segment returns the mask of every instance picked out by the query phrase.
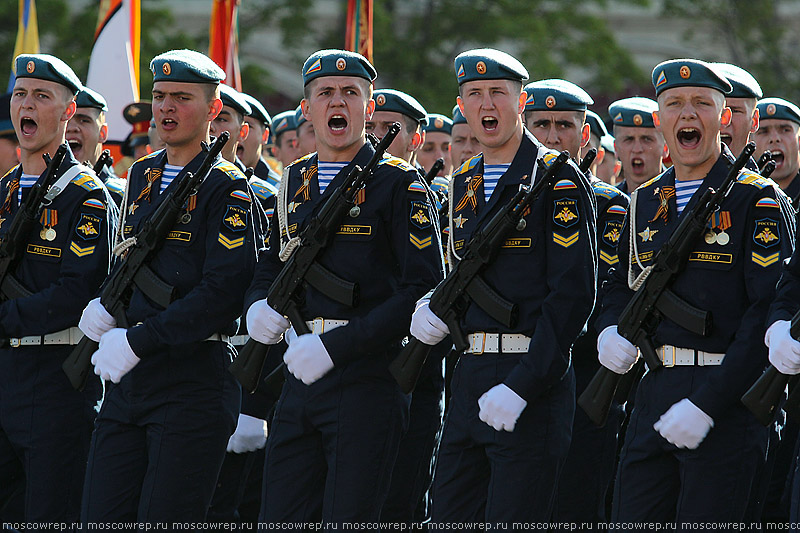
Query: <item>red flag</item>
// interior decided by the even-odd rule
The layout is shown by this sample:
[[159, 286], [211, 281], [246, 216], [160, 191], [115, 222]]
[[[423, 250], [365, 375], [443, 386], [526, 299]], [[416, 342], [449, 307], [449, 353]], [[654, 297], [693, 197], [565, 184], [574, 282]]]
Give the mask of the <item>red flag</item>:
[[242, 90], [240, 71], [238, 59], [238, 7], [240, 0], [213, 0], [213, 5], [210, 23], [209, 35], [210, 39], [209, 50], [209, 57], [226, 72], [225, 83], [238, 91]]
[[346, 41], [345, 48], [351, 51], [355, 51], [363, 55], [371, 62], [373, 62], [373, 39], [372, 35], [373, 21], [373, 0], [348, 0], [348, 5], [346, 27]]

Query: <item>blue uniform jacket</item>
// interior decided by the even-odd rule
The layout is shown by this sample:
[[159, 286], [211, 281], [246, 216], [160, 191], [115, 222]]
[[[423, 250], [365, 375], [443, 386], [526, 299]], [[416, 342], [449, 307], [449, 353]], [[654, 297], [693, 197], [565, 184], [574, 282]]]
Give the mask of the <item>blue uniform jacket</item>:
[[[521, 333], [532, 337], [529, 348], [503, 382], [529, 402], [560, 381], [570, 368], [570, 347], [583, 329], [592, 310], [596, 292], [597, 254], [594, 195], [588, 180], [573, 163], [562, 168], [552, 186], [543, 193], [533, 205], [523, 230], [512, 232], [493, 263], [484, 271], [483, 278], [499, 295], [519, 305], [519, 319], [515, 328], [508, 330], [473, 303], [469, 304], [462, 325], [464, 333], [481, 332]], [[450, 240], [456, 255], [460, 255], [474, 232], [485, 225], [498, 210], [516, 194], [522, 184], [529, 184], [532, 169], [541, 145], [526, 129], [521, 144], [509, 168], [499, 181], [487, 204], [482, 184], [483, 156], [479, 155], [467, 160], [451, 178], [452, 196]], [[556, 156], [555, 152], [544, 149], [549, 162]], [[546, 171], [540, 163], [537, 178]]]
[[[175, 287], [178, 296], [165, 310], [147, 298], [138, 288], [134, 289], [127, 312], [128, 322], [132, 325], [127, 334], [132, 350], [140, 357], [147, 357], [167, 345], [176, 345], [201, 341], [216, 333], [228, 333], [241, 311], [243, 296], [252, 276], [257, 253], [257, 245], [264, 241], [257, 224], [253, 225], [252, 196], [245, 176], [232, 164], [219, 157], [212, 170], [185, 207], [189, 220], [176, 222], [173, 230], [149, 263], [150, 268], [165, 282]], [[129, 192], [124, 231], [125, 237], [133, 236], [172, 188], [176, 186], [186, 173], [196, 171], [205, 156], [202, 152], [195, 157], [163, 192], [159, 194], [161, 175], [166, 159], [166, 152], [162, 150], [144, 157], [134, 163], [129, 173]], [[148, 183], [148, 177], [153, 180], [149, 195], [142, 193]]]
[[[116, 221], [115, 209], [107, 210], [111, 200], [101, 181], [91, 172], [78, 174], [53, 201], [42, 218], [49, 217], [51, 227], [55, 232], [55, 239], [49, 242], [40, 233], [44, 226], [37, 226], [27, 240], [24, 254], [13, 275], [33, 294], [28, 297], [7, 301], [0, 304], [0, 336], [7, 338], [53, 333], [78, 324], [83, 309], [90, 299], [96, 296], [98, 289], [108, 274], [110, 261], [109, 236]], [[21, 166], [15, 166], [0, 181], [0, 198], [11, 210], [0, 214], [0, 237], [4, 238], [19, 207], [17, 192], [10, 190], [10, 184], [22, 174]], [[57, 173], [58, 177], [78, 163], [69, 150]]]
[[[386, 157], [378, 165], [362, 193], [359, 216], [346, 218], [330, 245], [319, 258], [320, 264], [342, 278], [358, 284], [360, 288], [360, 302], [353, 308], [334, 301], [311, 287], [307, 287], [301, 312], [306, 321], [318, 317], [349, 320], [349, 324], [321, 334], [321, 338], [335, 366], [339, 367], [373, 354], [384, 354], [407, 334], [415, 302], [442, 279], [441, 251], [426, 190], [414, 168], [398, 158]], [[317, 178], [317, 153], [299, 159], [290, 166], [287, 187], [288, 232], [294, 238], [344, 180], [355, 165], [365, 166], [374, 153], [372, 145], [366, 142], [351, 163], [344, 167], [320, 196]], [[268, 250], [260, 257], [255, 276], [246, 298], [246, 310], [255, 301], [266, 298], [270, 285], [284, 265], [277, 256], [280, 249], [278, 226], [271, 231]]]
[[[787, 234], [786, 199], [774, 183], [748, 171], [743, 171], [709, 224], [728, 233], [729, 241], [708, 243], [703, 237], [697, 242], [684, 271], [677, 277], [671, 289], [688, 303], [711, 312], [713, 324], [709, 335], [704, 337], [684, 329], [666, 318], [660, 322], [653, 340], [655, 346], [668, 345], [726, 354], [723, 363], [709, 368], [706, 382], [688, 398], [713, 419], [736, 403], [765, 367], [767, 351], [763, 341], [765, 317], [774, 293], [781, 267], [781, 259], [790, 256], [793, 239]], [[674, 196], [675, 173], [672, 168], [639, 187], [631, 200], [636, 209], [636, 232], [634, 236], [640, 262], [645, 267], [651, 263], [654, 256], [678, 225], [682, 217], [693, 208], [704, 190], [718, 187], [726, 176], [733, 157], [726, 148], [679, 217]], [[602, 292], [602, 310], [597, 322], [598, 331], [617, 323], [619, 315], [633, 294], [628, 285], [628, 272], [632, 264], [636, 274], [642, 270], [629, 255], [630, 228], [627, 220], [620, 242], [618, 267], [614, 268]], [[793, 226], [791, 213], [787, 223]]]

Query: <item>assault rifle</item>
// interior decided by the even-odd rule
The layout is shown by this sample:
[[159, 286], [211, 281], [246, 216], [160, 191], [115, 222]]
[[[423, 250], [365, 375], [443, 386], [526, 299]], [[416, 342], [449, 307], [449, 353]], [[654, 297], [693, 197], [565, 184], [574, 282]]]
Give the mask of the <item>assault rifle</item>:
[[[358, 285], [342, 279], [320, 265], [317, 260], [329, 245], [348, 213], [357, 208], [355, 204], [356, 196], [364, 187], [389, 146], [400, 131], [400, 123], [394, 123], [378, 144], [372, 157], [363, 170], [356, 165], [345, 180], [326, 201], [319, 212], [299, 234], [299, 244], [287, 261], [270, 287], [266, 301], [276, 311], [287, 316], [298, 336], [311, 333], [298, 308], [301, 290], [307, 284], [342, 304], [354, 307], [358, 301]], [[253, 392], [257, 387], [269, 346], [261, 343], [251, 338], [245, 345], [228, 369], [247, 391]], [[271, 381], [282, 376], [282, 363], [266, 378]]]
[[[651, 371], [662, 366], [652, 339], [663, 316], [682, 327], [699, 335], [708, 335], [711, 327], [711, 313], [692, 306], [669, 290], [675, 278], [683, 271], [696, 244], [706, 230], [711, 216], [719, 206], [736, 180], [739, 173], [755, 150], [755, 143], [751, 142], [744, 149], [730, 168], [728, 174], [718, 190], [707, 189], [692, 210], [686, 213], [678, 226], [654, 257], [651, 271], [642, 285], [634, 294], [620, 315], [618, 323], [618, 333], [640, 349], [643, 360]], [[605, 424], [611, 404], [622, 376], [602, 366], [576, 402], [599, 427]], [[628, 373], [640, 370], [634, 367]]]
[[[465, 248], [463, 257], [431, 294], [429, 309], [447, 324], [457, 351], [468, 349], [467, 337], [461, 329], [460, 322], [470, 300], [506, 327], [513, 328], [516, 324], [518, 313], [517, 305], [506, 300], [496, 293], [479, 275], [492, 263], [509, 234], [522, 223], [525, 211], [551, 183], [557, 173], [569, 158], [569, 152], [563, 151], [555, 160], [540, 179], [528, 187], [523, 188], [481, 229], [474, 234]], [[405, 394], [413, 390], [425, 361], [432, 347], [412, 337], [399, 354], [390, 364], [389, 369]]]
[[93, 168], [95, 175], [99, 176], [105, 166], [113, 164], [113, 159], [111, 156], [110, 150], [104, 149], [98, 159]]
[[8, 231], [0, 244], [0, 292], [3, 301], [29, 296], [31, 294], [12, 274], [24, 253], [28, 238], [36, 225], [40, 222], [40, 218], [43, 208], [51, 202], [46, 197], [48, 190], [56, 180], [56, 172], [61, 165], [67, 152], [67, 146], [65, 142], [58, 147], [53, 158], [45, 153], [43, 157], [47, 165], [46, 169], [28, 193], [24, 201], [10, 223]]
[[[147, 287], [148, 297], [164, 308], [168, 307], [174, 296], [174, 288], [164, 283], [148, 266], [149, 261], [160, 248], [177, 221], [189, 197], [195, 193], [214, 165], [223, 147], [230, 137], [229, 133], [223, 132], [209, 148], [203, 147], [206, 151], [204, 159], [195, 173], [186, 173], [181, 180], [143, 224], [142, 228], [135, 237], [136, 241], [106, 280], [100, 295], [100, 302], [115, 319], [120, 327], [128, 326], [125, 311], [135, 286]], [[98, 343], [85, 335], [61, 366], [75, 389], [81, 390], [84, 386], [91, 367], [91, 357], [98, 347]]]
[[596, 157], [598, 152], [596, 148], [591, 148], [584, 157], [579, 164], [579, 168], [583, 174], [586, 174]]

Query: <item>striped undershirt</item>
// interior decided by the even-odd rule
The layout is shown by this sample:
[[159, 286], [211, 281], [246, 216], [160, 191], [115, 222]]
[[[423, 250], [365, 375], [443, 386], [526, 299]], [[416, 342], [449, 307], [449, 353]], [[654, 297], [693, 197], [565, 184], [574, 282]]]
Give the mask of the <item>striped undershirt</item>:
[[22, 195], [23, 189], [28, 189], [32, 187], [37, 181], [39, 177], [38, 175], [25, 174], [23, 173], [20, 178], [20, 186], [18, 190], [18, 200], [21, 205], [22, 199]]
[[495, 189], [500, 178], [506, 172], [510, 165], [511, 164], [501, 164], [493, 165], [485, 164], [484, 169], [483, 184], [485, 197], [485, 201], [488, 202], [492, 194]]
[[700, 179], [698, 180], [684, 181], [676, 180], [675, 185], [677, 209], [678, 214], [680, 214], [691, 198], [701, 185], [704, 179]]
[[324, 193], [326, 188], [336, 176], [339, 172], [342, 169], [350, 163], [348, 162], [326, 162], [318, 161], [318, 175], [317, 175], [319, 186], [320, 194]]
[[160, 192], [163, 192], [175, 178], [180, 172], [183, 168], [182, 166], [178, 166], [167, 164], [165, 164], [161, 178], [160, 188]]

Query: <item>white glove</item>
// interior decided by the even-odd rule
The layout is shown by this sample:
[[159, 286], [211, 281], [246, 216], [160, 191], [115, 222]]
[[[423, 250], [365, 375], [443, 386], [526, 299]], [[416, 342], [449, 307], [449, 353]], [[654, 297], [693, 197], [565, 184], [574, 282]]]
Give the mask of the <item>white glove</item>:
[[286, 329], [290, 327], [290, 322], [282, 315], [269, 306], [266, 299], [254, 302], [248, 310], [246, 317], [247, 329], [250, 337], [261, 343], [270, 345], [279, 343], [282, 336]]
[[449, 334], [449, 328], [444, 322], [429, 309], [430, 299], [423, 299], [417, 302], [417, 307], [413, 314], [410, 329], [411, 335], [428, 345], [436, 345]]
[[478, 403], [480, 409], [479, 414], [479, 419], [498, 431], [505, 430], [509, 432], [513, 432], [516, 423], [520, 415], [527, 405], [527, 401], [522, 398], [506, 385], [501, 383], [493, 387], [479, 398]]
[[788, 375], [794, 375], [800, 373], [800, 343], [791, 337], [790, 332], [790, 321], [780, 320], [772, 324], [768, 329], [765, 335], [765, 343], [769, 348], [769, 361], [780, 373]]
[[98, 375], [104, 380], [109, 380], [117, 384], [124, 376], [140, 362], [140, 358], [136, 356], [130, 346], [126, 336], [127, 330], [122, 328], [114, 328], [103, 334], [100, 340], [99, 349], [93, 354], [91, 361], [94, 366], [94, 373]]
[[283, 358], [289, 372], [306, 385], [312, 384], [334, 368], [334, 364], [319, 336], [315, 334], [305, 334], [293, 339]]
[[662, 437], [679, 448], [696, 449], [704, 439], [714, 424], [714, 420], [688, 399], [684, 398], [670, 407], [667, 412], [662, 415], [653, 427]]
[[633, 367], [638, 357], [638, 349], [626, 339], [617, 333], [617, 325], [605, 327], [598, 337], [597, 345], [599, 362], [605, 367], [618, 374], [625, 374]]
[[79, 329], [88, 337], [98, 343], [103, 334], [116, 327], [116, 320], [108, 312], [101, 303], [99, 297], [90, 301], [84, 309], [78, 325]]
[[229, 439], [226, 451], [239, 454], [255, 451], [265, 446], [268, 432], [267, 429], [267, 421], [241, 413], [239, 415], [236, 429]]

